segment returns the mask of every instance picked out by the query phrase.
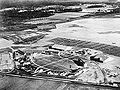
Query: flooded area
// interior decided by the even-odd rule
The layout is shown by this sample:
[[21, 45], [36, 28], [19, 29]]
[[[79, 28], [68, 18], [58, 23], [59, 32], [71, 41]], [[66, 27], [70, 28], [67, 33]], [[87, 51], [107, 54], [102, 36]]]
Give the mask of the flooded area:
[[[49, 40], [58, 37], [63, 37], [73, 39], [81, 40], [85, 40], [89, 41], [96, 42], [113, 45], [118, 46], [120, 46], [120, 41], [119, 43], [120, 35], [120, 29], [119, 31], [120, 25], [120, 21], [119, 23], [120, 18], [115, 15], [103, 17], [98, 17], [82, 18], [80, 17], [88, 14], [90, 13], [73, 12], [69, 12], [65, 13], [58, 13], [54, 15], [47, 17], [43, 18], [39, 18], [25, 19], [22, 20], [18, 18], [15, 21], [14, 17], [12, 21], [12, 19], [5, 20], [5, 18], [0, 22], [2, 27], [1, 28], [2, 32], [0, 33], [4, 33], [4, 30], [14, 30], [14, 31], [9, 31], [8, 34], [3, 35], [6, 37], [6, 36], [11, 34], [15, 34], [19, 37], [21, 32], [22, 34], [30, 32], [34, 34], [34, 33], [47, 34], [45, 37], [39, 40], [35, 43], [33, 44], [37, 45], [36, 44], [41, 46], [47, 44]], [[8, 42], [10, 42], [11, 43], [10, 46], [13, 42], [11, 41], [13, 40], [7, 42], [7, 39], [6, 42], [3, 43], [2, 42], [3, 47], [5, 43], [6, 46]], [[4, 38], [0, 40], [3, 42]], [[15, 30], [19, 30], [18, 31], [17, 33]], [[1, 45], [0, 47], [2, 47]]]
[[[45, 39], [49, 39], [48, 40], [52, 38], [58, 37], [62, 37], [74, 39], [81, 40], [85, 40], [89, 41], [102, 43], [107, 44], [113, 45], [120, 46], [120, 40], [119, 42], [120, 36], [120, 29], [119, 31], [120, 25], [120, 18], [90, 18], [86, 19], [81, 19], [69, 22], [64, 23], [56, 24], [56, 29], [52, 29], [51, 32], [48, 32], [49, 36], [48, 34]], [[40, 42], [41, 41], [38, 41], [38, 45]]]

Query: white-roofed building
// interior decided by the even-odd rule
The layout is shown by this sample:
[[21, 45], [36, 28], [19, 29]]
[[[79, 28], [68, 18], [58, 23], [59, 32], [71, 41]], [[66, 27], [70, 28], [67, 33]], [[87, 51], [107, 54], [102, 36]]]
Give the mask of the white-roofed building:
[[73, 48], [73, 47], [61, 45], [55, 44], [49, 48], [53, 49], [63, 51], [69, 50]]

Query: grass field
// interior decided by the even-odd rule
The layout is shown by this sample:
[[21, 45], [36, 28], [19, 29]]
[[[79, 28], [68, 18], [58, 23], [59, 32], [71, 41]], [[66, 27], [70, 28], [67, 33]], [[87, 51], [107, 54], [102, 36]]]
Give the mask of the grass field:
[[15, 77], [11, 77], [5, 76], [4, 78], [0, 79], [0, 90], [118, 90], [120, 89], [112, 88], [98, 87], [98, 86], [96, 87], [84, 85], [73, 84], [69, 84], [58, 82], [51, 81], [45, 80], [37, 80], [27, 79]]

